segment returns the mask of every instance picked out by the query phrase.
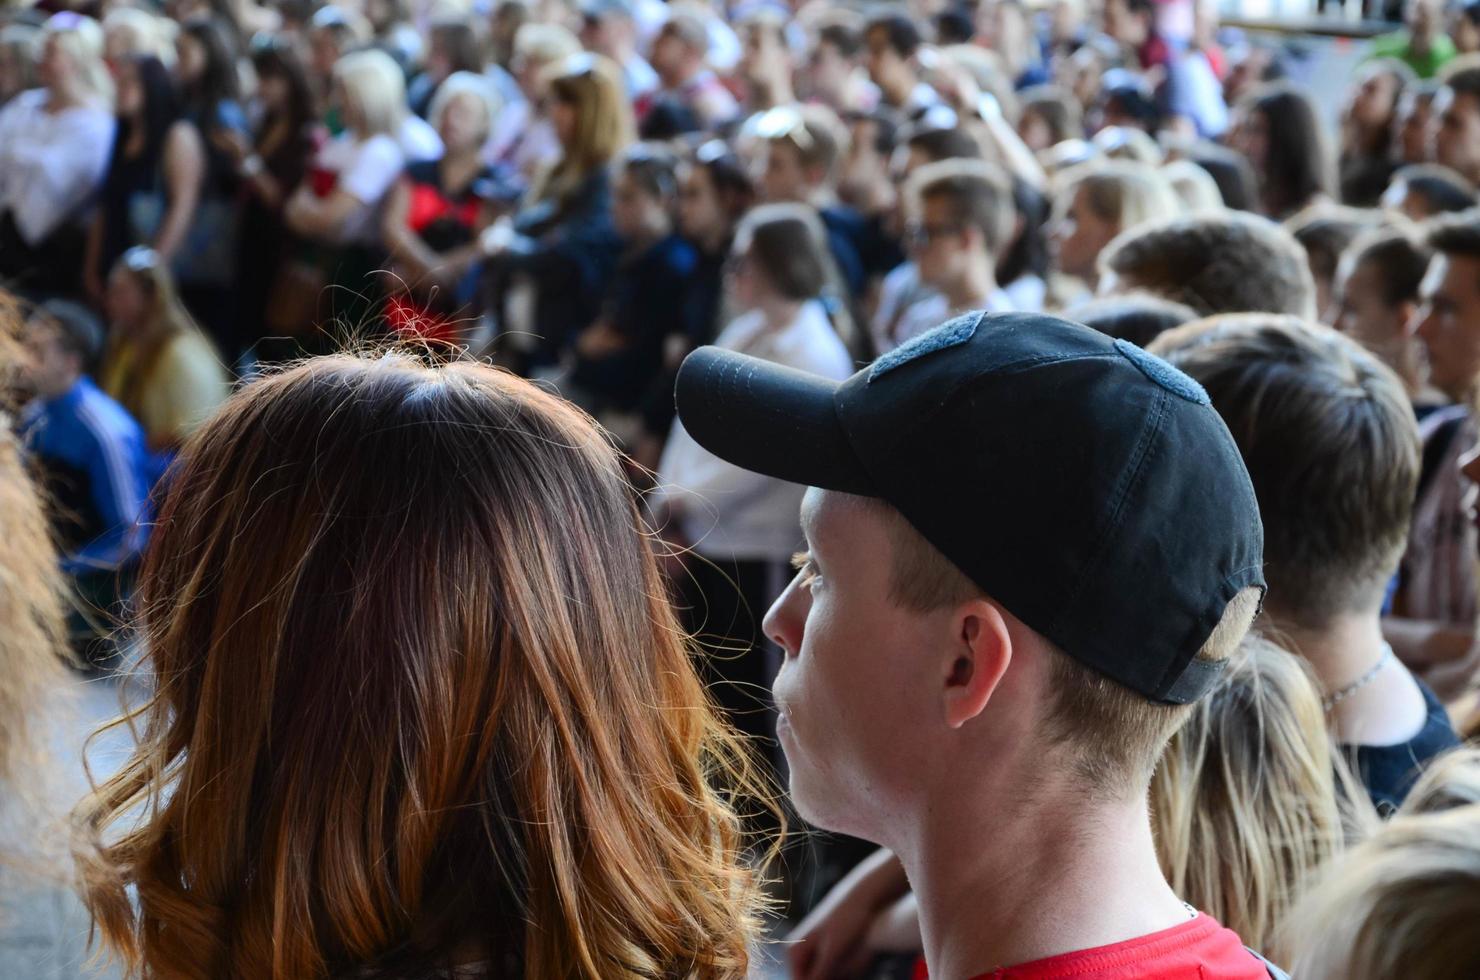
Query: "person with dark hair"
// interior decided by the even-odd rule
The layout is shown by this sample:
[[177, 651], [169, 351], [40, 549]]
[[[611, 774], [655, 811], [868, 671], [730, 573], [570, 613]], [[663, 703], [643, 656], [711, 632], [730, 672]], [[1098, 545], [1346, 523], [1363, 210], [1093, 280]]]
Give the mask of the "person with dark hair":
[[1428, 371], [1421, 342], [1407, 329], [1418, 308], [1420, 286], [1431, 258], [1427, 249], [1406, 230], [1386, 228], [1365, 233], [1341, 254], [1336, 273], [1332, 306], [1325, 315], [1328, 323], [1376, 355], [1399, 377], [1422, 423], [1423, 416], [1438, 406], [1427, 382]]
[[1456, 48], [1449, 36], [1444, 33], [1443, 0], [1405, 0], [1402, 4], [1405, 28], [1373, 39], [1369, 52], [1371, 58], [1394, 58], [1403, 61], [1421, 78], [1434, 78], [1456, 55]]
[[1480, 0], [1469, 0], [1452, 8], [1449, 26], [1449, 36], [1454, 45], [1458, 55], [1464, 55], [1480, 53]]
[[1067, 140], [1083, 138], [1084, 131], [1080, 106], [1070, 93], [1053, 85], [1043, 85], [1026, 89], [1019, 93], [1020, 109], [1017, 131], [1024, 144], [1036, 154]]
[[1318, 110], [1307, 92], [1291, 84], [1278, 83], [1257, 90], [1240, 105], [1238, 119], [1230, 143], [1249, 160], [1257, 179], [1260, 213], [1281, 221], [1315, 203], [1336, 198], [1336, 162]]
[[1316, 290], [1303, 248], [1289, 232], [1267, 219], [1240, 211], [1177, 217], [1132, 229], [1115, 238], [1099, 255], [1101, 295], [1145, 291], [1189, 306], [1204, 316], [1234, 312], [1273, 312], [1314, 320], [1316, 314]]
[[864, 62], [870, 78], [879, 90], [882, 104], [897, 113], [905, 120], [913, 120], [941, 101], [937, 92], [920, 79], [914, 60], [922, 42], [918, 27], [911, 18], [900, 12], [881, 13], [869, 20], [863, 30]]
[[1470, 66], [1446, 75], [1433, 103], [1433, 112], [1438, 118], [1438, 125], [1433, 136], [1433, 160], [1458, 172], [1473, 184], [1480, 184], [1480, 66]]
[[1419, 438], [1411, 408], [1399, 379], [1371, 354], [1331, 329], [1293, 317], [1239, 314], [1209, 318], [1163, 335], [1150, 348], [1199, 383], [1233, 435], [1257, 496], [1265, 534], [1264, 557], [1269, 589], [1263, 608], [1264, 631], [1310, 663], [1321, 686], [1331, 734], [1354, 759], [1354, 768], [1380, 812], [1390, 813], [1400, 804], [1425, 763], [1458, 743], [1441, 701], [1406, 669], [1384, 637], [1380, 614], [1409, 533], [1420, 466]]
[[95, 303], [101, 303], [107, 277], [119, 257], [132, 245], [147, 244], [166, 261], [194, 262], [197, 257], [191, 250], [199, 245], [189, 241], [207, 173], [206, 152], [199, 130], [183, 114], [170, 73], [157, 58], [145, 55], [122, 62], [116, 68], [118, 127], [107, 174], [87, 243], [83, 272], [88, 294]]
[[[230, 36], [218, 22], [209, 18], [193, 18], [184, 24], [177, 39], [176, 75], [184, 118], [193, 123], [205, 141], [205, 171], [193, 226], [191, 249], [197, 256], [193, 261], [175, 264], [182, 299], [234, 365], [237, 352], [234, 348], [235, 316], [232, 307], [232, 278], [236, 270], [234, 248], [238, 232], [236, 200], [241, 185], [234, 156], [220, 146], [232, 136], [249, 140], [251, 129], [241, 102], [236, 49]], [[200, 242], [221, 242], [220, 247], [209, 253], [194, 252]]]
[[942, 45], [966, 44], [974, 40], [975, 28], [970, 8], [962, 4], [953, 4], [935, 14], [932, 20], [936, 41]]
[[859, 63], [864, 44], [860, 27], [844, 12], [830, 11], [831, 16], [818, 27], [805, 68], [798, 78], [799, 93], [806, 99], [820, 102], [841, 113], [873, 109], [874, 94], [866, 72]]
[[111, 573], [134, 562], [140, 555], [148, 531], [143, 522], [150, 485], [144, 434], [138, 423], [121, 406], [95, 385], [88, 375], [96, 369], [104, 344], [103, 328], [90, 311], [71, 301], [51, 300], [40, 305], [26, 322], [25, 342], [32, 361], [23, 371], [23, 385], [35, 398], [21, 416], [22, 440], [41, 463], [59, 543], [63, 546], [63, 569], [73, 575]]
[[1425, 244], [1433, 255], [1419, 290], [1419, 308], [1408, 325], [1426, 347], [1430, 383], [1456, 404], [1455, 409], [1436, 412], [1425, 418], [1425, 465], [1413, 530], [1403, 562], [1387, 635], [1403, 660], [1426, 677], [1442, 696], [1454, 696], [1467, 689], [1475, 671], [1475, 644], [1477, 531], [1470, 517], [1473, 488], [1460, 466], [1475, 444], [1474, 403], [1480, 384], [1480, 212], [1472, 211], [1436, 219], [1426, 228]]
[[1414, 222], [1421, 222], [1438, 215], [1463, 211], [1480, 204], [1475, 187], [1460, 174], [1439, 164], [1415, 164], [1403, 167], [1395, 173], [1380, 202], [1385, 209], [1393, 211]]
[[1012, 176], [1012, 197], [1014, 209], [1014, 223], [1005, 250], [999, 258], [996, 272], [1004, 292], [1012, 302], [1014, 309], [1026, 312], [1042, 312], [1047, 302], [1047, 281], [1052, 271], [1052, 257], [1048, 234], [1051, 206], [1047, 195], [1019, 176]]
[[755, 124], [757, 135], [765, 142], [764, 172], [760, 183], [764, 199], [772, 203], [800, 203], [816, 208], [826, 228], [829, 247], [850, 299], [862, 295], [868, 276], [861, 253], [867, 229], [862, 215], [839, 200], [836, 191], [837, 172], [846, 149], [847, 135], [835, 113], [823, 106], [779, 107], [762, 114]]
[[1404, 63], [1395, 59], [1384, 59], [1364, 64], [1351, 87], [1341, 116], [1341, 140], [1339, 162], [1340, 200], [1345, 204], [1358, 207], [1373, 207], [1399, 164], [1393, 145], [1397, 135], [1396, 110], [1404, 89], [1416, 80], [1412, 70]]
[[1215, 143], [1199, 142], [1190, 149], [1188, 158], [1210, 174], [1217, 185], [1225, 207], [1231, 210], [1244, 211], [1255, 211], [1258, 205], [1257, 180], [1247, 159], [1241, 154]]
[[1113, 69], [1105, 74], [1094, 115], [1098, 122], [1095, 128], [1112, 127], [1129, 127], [1153, 134], [1160, 130], [1163, 120], [1152, 89], [1142, 76], [1122, 69]]
[[742, 43], [741, 57], [736, 67], [736, 75], [745, 87], [745, 113], [750, 114], [796, 103], [797, 99], [794, 89], [794, 58], [788, 38], [788, 20], [773, 9], [763, 8], [744, 18], [736, 27]]
[[1297, 214], [1285, 223], [1285, 227], [1304, 249], [1316, 289], [1316, 319], [1325, 318], [1332, 307], [1333, 287], [1338, 262], [1342, 254], [1362, 233], [1377, 228], [1382, 221], [1378, 212], [1320, 203]]
[[1394, 112], [1395, 146], [1399, 162], [1408, 165], [1425, 163], [1433, 160], [1434, 149], [1430, 131], [1433, 118], [1433, 104], [1439, 90], [1439, 83], [1430, 80], [1417, 82], [1405, 87]]
[[424, 69], [408, 84], [408, 104], [412, 112], [425, 119], [429, 119], [431, 107], [438, 89], [447, 78], [458, 72], [481, 74], [484, 68], [484, 59], [478, 38], [471, 22], [463, 17], [434, 21], [428, 29], [426, 38], [427, 50]]
[[67, 300], [50, 300], [39, 306], [27, 321], [24, 336], [30, 362], [22, 367], [21, 385], [34, 397], [20, 417], [20, 439], [37, 466], [36, 472], [47, 499], [54, 541], [62, 552], [61, 568], [75, 596], [68, 627], [72, 644], [84, 662], [104, 666], [117, 652], [107, 640], [148, 536], [148, 498], [153, 481], [144, 431], [129, 413], [90, 379], [88, 373], [96, 367], [104, 344], [103, 329], [89, 310]]
[[675, 412], [671, 386], [682, 359], [693, 348], [712, 342], [731, 317], [726, 303], [725, 274], [736, 230], [754, 202], [755, 194], [749, 175], [740, 160], [722, 140], [712, 140], [699, 146], [677, 169], [676, 228], [694, 251], [695, 261], [675, 304], [681, 321], [682, 337], [668, 337], [663, 355], [663, 374], [650, 390], [641, 407], [643, 433], [632, 453], [637, 462], [649, 470], [657, 470], [664, 442], [672, 428]]
[[927, 164], [913, 174], [906, 191], [910, 220], [905, 233], [920, 280], [934, 295], [911, 306], [898, 320], [891, 334], [873, 336], [875, 352], [881, 356], [956, 315], [972, 310], [1009, 313], [1015, 309], [1011, 298], [999, 287], [995, 269], [1010, 237], [1014, 219], [1010, 178], [997, 166], [984, 161], [960, 159]]
[[574, 363], [568, 384], [568, 395], [604, 422], [618, 438], [635, 444], [638, 432], [635, 414], [648, 399], [671, 396], [671, 390], [653, 391], [661, 382], [666, 345], [674, 338], [685, 338], [684, 306], [674, 298], [682, 295], [699, 260], [695, 248], [675, 231], [673, 213], [678, 189], [675, 157], [662, 147], [638, 143], [616, 161], [612, 197], [613, 224], [623, 247], [598, 319], [574, 339]]
[[1064, 315], [1066, 319], [1082, 324], [1113, 338], [1125, 340], [1144, 348], [1162, 334], [1198, 319], [1200, 314], [1188, 306], [1148, 294], [1131, 294], [1092, 299], [1067, 310]]
[[260, 360], [277, 360], [289, 354], [278, 340], [268, 340], [276, 333], [269, 317], [273, 294], [288, 255], [295, 255], [303, 245], [286, 226], [282, 212], [289, 195], [303, 180], [314, 151], [318, 116], [306, 68], [292, 48], [278, 41], [257, 45], [250, 56], [258, 81], [256, 100], [258, 124], [250, 142], [231, 131], [221, 130], [216, 133], [215, 145], [233, 159], [245, 194], [238, 222], [234, 306], [236, 310], [235, 327], [222, 352], [231, 361], [249, 349]]

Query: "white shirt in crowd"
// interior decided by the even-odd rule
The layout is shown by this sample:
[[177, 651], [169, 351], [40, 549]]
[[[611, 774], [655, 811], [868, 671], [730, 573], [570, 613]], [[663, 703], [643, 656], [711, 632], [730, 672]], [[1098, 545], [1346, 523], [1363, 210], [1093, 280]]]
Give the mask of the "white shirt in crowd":
[[396, 139], [382, 133], [360, 141], [347, 131], [324, 145], [316, 160], [319, 169], [337, 174], [336, 189], [344, 190], [363, 205], [345, 224], [338, 239], [344, 244], [375, 244], [380, 238], [379, 220], [382, 203], [387, 193], [404, 168], [406, 161], [405, 153]]
[[[653, 501], [659, 506], [666, 505], [676, 518], [678, 528], [697, 553], [712, 558], [733, 558], [744, 561], [786, 561], [802, 542], [798, 514], [805, 487], [747, 471], [722, 460], [702, 448], [676, 419], [658, 468], [659, 485]], [[735, 319], [719, 335], [714, 345], [840, 381], [852, 375], [856, 367], [819, 301], [804, 303], [794, 321], [780, 329], [768, 329], [760, 312], [749, 312]]]
[[[917, 266], [912, 262], [905, 262], [886, 275], [881, 285], [879, 302], [869, 328], [876, 354], [883, 354], [894, 349], [913, 337], [945, 322], [957, 311], [952, 311], [942, 295], [920, 281]], [[1042, 280], [1025, 275], [1008, 287], [994, 290], [984, 307], [989, 312], [1041, 311], [1043, 287]], [[1013, 290], [1020, 290], [1027, 303], [1022, 302]], [[1036, 305], [1031, 302], [1036, 297]]]
[[397, 138], [407, 162], [412, 163], [440, 160], [444, 153], [444, 145], [438, 133], [427, 121], [412, 113], [407, 113], [399, 129]]
[[32, 247], [40, 244], [67, 219], [76, 215], [105, 178], [113, 143], [116, 123], [112, 114], [99, 106], [77, 106], [56, 113], [47, 111], [48, 93], [41, 88], [16, 95], [0, 112], [0, 215], [9, 211], [23, 240]]

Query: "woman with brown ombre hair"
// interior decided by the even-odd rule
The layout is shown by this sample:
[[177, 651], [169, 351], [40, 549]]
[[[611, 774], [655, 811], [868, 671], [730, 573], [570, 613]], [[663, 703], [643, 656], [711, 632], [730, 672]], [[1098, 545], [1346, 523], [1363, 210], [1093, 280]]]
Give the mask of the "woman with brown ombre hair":
[[140, 574], [140, 614], [157, 694], [133, 715], [141, 738], [132, 760], [79, 807], [85, 896], [108, 946], [143, 978], [505, 978], [743, 978], [757, 929], [758, 887], [740, 859], [739, 820], [713, 783], [752, 793], [759, 789], [737, 737], [717, 720], [696, 677], [617, 455], [591, 420], [564, 401], [508, 374], [465, 361], [435, 368], [393, 355], [319, 358], [245, 388], [185, 443]]

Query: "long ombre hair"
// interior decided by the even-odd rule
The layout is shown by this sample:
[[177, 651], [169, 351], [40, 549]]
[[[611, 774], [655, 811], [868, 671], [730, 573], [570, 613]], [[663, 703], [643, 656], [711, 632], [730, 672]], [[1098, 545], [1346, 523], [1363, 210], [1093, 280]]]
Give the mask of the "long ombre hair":
[[582, 52], [566, 59], [549, 71], [550, 97], [572, 107], [575, 113], [575, 131], [569, 144], [563, 146], [560, 160], [543, 179], [537, 179], [531, 187], [530, 200], [552, 199], [562, 202], [577, 191], [592, 173], [611, 164], [636, 138], [632, 113], [618, 67], [603, 56]]
[[1280, 962], [1282, 951], [1274, 946], [1287, 914], [1325, 864], [1343, 849], [1347, 836], [1361, 834], [1368, 824], [1364, 793], [1354, 779], [1339, 772], [1342, 762], [1327, 733], [1318, 686], [1298, 657], [1251, 633], [1231, 660], [1214, 690], [1196, 704], [1187, 723], [1173, 737], [1158, 766], [1151, 787], [1152, 822], [1160, 861], [1174, 892], [1238, 933], [1244, 942]]
[[490, 976], [530, 978], [743, 978], [757, 927], [758, 886], [741, 862], [739, 820], [715, 785], [759, 791], [739, 738], [718, 721], [696, 676], [616, 454], [586, 415], [525, 381], [473, 362], [428, 368], [403, 355], [318, 358], [243, 389], [185, 443], [140, 574], [141, 618], [158, 693], [133, 716], [141, 738], [132, 759], [78, 808], [85, 896], [107, 944], [144, 978], [291, 979], [437, 976], [474, 961]]

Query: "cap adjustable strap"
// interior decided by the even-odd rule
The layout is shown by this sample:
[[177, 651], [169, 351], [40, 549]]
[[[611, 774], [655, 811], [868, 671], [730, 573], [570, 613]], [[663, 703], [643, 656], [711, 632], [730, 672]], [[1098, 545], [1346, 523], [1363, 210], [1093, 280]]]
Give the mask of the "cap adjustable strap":
[[1226, 660], [1205, 660], [1193, 659], [1161, 698], [1162, 702], [1174, 704], [1187, 704], [1197, 700], [1209, 691], [1216, 682], [1227, 664]]

